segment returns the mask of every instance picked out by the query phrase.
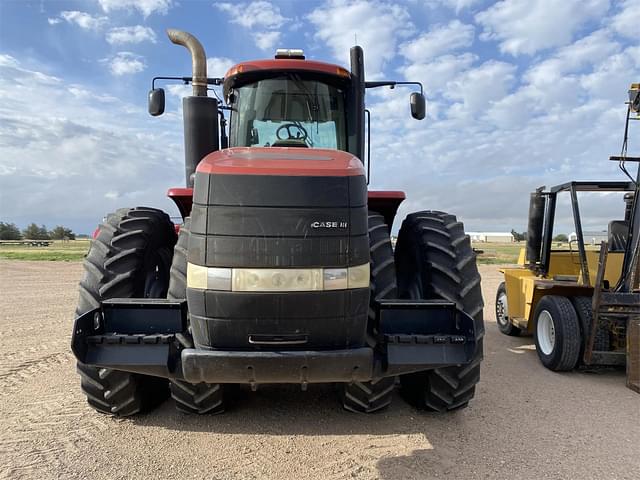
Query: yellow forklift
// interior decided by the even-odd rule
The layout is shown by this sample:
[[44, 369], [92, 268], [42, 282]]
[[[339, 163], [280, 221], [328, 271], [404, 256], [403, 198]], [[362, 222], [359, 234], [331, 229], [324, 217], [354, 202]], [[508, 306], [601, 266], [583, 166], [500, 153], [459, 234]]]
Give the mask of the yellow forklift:
[[[517, 267], [504, 269], [504, 282], [499, 286], [496, 297], [496, 319], [500, 331], [507, 335], [533, 334], [539, 358], [544, 366], [555, 371], [567, 371], [582, 365], [627, 365], [627, 385], [640, 394], [640, 157], [627, 157], [627, 143], [630, 120], [640, 120], [640, 84], [631, 84], [623, 144], [621, 155], [610, 157], [626, 175], [627, 181], [569, 182], [546, 189], [542, 187], [531, 194], [526, 248], [522, 250]], [[624, 219], [611, 221], [608, 226], [608, 240], [601, 242], [599, 248], [586, 248], [578, 200], [578, 192], [624, 192]], [[575, 228], [575, 249], [569, 241], [569, 251], [554, 250], [552, 240], [558, 195], [569, 193]], [[638, 166], [635, 178], [626, 167], [630, 163]]]

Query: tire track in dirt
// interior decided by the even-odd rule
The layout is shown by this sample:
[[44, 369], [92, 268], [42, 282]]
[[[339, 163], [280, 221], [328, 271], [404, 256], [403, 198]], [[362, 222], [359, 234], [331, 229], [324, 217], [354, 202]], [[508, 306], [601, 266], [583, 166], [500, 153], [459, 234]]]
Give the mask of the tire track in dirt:
[[[25, 388], [13, 396], [15, 408], [3, 420], [4, 435], [0, 439], [0, 457], [11, 459], [0, 467], [0, 478], [42, 478], [42, 472], [56, 472], [55, 477], [65, 477], [63, 473], [69, 471], [65, 459], [82, 449], [86, 449], [88, 444], [95, 443], [97, 435], [108, 427], [112, 421], [89, 410], [79, 394], [70, 394], [69, 390], [76, 386], [72, 375], [64, 375], [64, 384], [51, 389], [54, 393], [40, 394], [33, 394], [34, 388]], [[68, 371], [72, 369], [71, 358], [64, 353], [65, 359], [56, 366], [61, 370]], [[54, 368], [56, 364], [51, 364], [49, 368]]]
[[20, 387], [20, 385], [42, 376], [47, 373], [68, 363], [73, 357], [72, 352], [56, 352], [39, 358], [26, 360], [1, 371], [0, 372], [0, 398], [13, 393]]

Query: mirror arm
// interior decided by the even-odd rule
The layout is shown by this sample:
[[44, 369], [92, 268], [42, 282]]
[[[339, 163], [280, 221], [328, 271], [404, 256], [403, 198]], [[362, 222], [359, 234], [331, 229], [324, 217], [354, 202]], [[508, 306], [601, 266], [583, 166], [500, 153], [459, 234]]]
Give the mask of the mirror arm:
[[383, 86], [388, 86], [392, 88], [398, 85], [417, 85], [420, 87], [420, 91], [421, 95], [424, 95], [423, 86], [421, 82], [416, 82], [394, 81], [366, 81], [365, 84], [365, 88], [375, 88]]
[[[155, 89], [155, 84], [156, 80], [175, 80], [182, 81], [186, 85], [192, 82], [193, 77], [177, 77], [157, 76], [152, 79], [152, 89]], [[212, 85], [222, 85], [224, 78], [207, 78], [207, 84]]]

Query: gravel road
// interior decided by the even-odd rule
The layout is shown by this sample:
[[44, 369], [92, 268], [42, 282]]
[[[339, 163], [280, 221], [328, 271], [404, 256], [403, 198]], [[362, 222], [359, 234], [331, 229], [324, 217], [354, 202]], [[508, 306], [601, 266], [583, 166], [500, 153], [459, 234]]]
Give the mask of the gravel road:
[[493, 299], [500, 276], [495, 266], [481, 266], [485, 296], [487, 330], [482, 377], [474, 402], [463, 411], [442, 415], [419, 412], [406, 405], [398, 395], [389, 411], [373, 415], [357, 415], [342, 411], [331, 386], [311, 386], [307, 392], [288, 386], [269, 386], [252, 393], [247, 391], [235, 409], [221, 416], [185, 416], [176, 412], [170, 400], [150, 414], [120, 421], [90, 410], [81, 394], [69, 343], [81, 267], [79, 263], [47, 262], [0, 261], [0, 478], [69, 478], [112, 479], [128, 478], [289, 479], [426, 479], [430, 478], [551, 479], [640, 479], [640, 396], [624, 386], [624, 372], [611, 370], [558, 374], [545, 370], [538, 361], [531, 338], [503, 337], [495, 327]]

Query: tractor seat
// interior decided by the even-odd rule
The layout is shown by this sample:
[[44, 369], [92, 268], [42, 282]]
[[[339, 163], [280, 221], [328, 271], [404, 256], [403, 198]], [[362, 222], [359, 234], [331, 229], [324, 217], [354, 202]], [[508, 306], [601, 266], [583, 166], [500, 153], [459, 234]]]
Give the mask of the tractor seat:
[[629, 227], [627, 222], [623, 220], [615, 220], [608, 223], [608, 246], [609, 252], [624, 252], [627, 244], [628, 233]]

